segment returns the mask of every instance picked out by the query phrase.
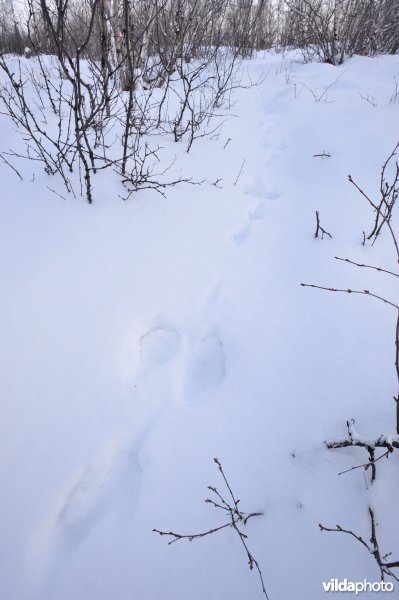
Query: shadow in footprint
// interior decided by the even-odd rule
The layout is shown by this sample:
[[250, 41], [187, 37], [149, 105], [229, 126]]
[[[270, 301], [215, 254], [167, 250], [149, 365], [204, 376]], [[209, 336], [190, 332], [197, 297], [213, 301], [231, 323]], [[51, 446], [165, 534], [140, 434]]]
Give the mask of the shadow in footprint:
[[276, 199], [281, 196], [281, 191], [278, 185], [276, 184], [265, 182], [261, 177], [257, 176], [245, 186], [245, 193], [249, 195], [264, 199], [272, 200]]
[[115, 445], [106, 447], [95, 463], [83, 469], [75, 479], [69, 490], [61, 495], [54, 509], [32, 534], [28, 550], [28, 570], [34, 598], [50, 597], [51, 590], [55, 589], [64, 575], [80, 546], [85, 543], [94, 529], [115, 510], [120, 506], [125, 497], [129, 494], [129, 511], [133, 509], [139, 494], [142, 474], [138, 458], [139, 445], [119, 439]]
[[202, 339], [190, 339], [187, 343], [181, 368], [182, 368], [178, 395], [182, 403], [186, 405], [192, 405], [202, 401], [213, 391], [221, 385], [226, 375], [225, 355], [222, 342], [218, 336], [211, 334]]
[[180, 336], [173, 327], [163, 326], [159, 326], [144, 334], [140, 339], [140, 351], [141, 363], [144, 368], [151, 368], [165, 363], [175, 357], [179, 349], [180, 341]]
[[248, 212], [248, 217], [251, 221], [256, 220], [260, 220], [264, 219], [267, 213], [267, 208], [265, 204], [261, 202], [259, 202], [259, 203], [253, 206]]
[[234, 229], [225, 236], [230, 241], [238, 245], [243, 243], [249, 236], [251, 232], [251, 226], [249, 222], [245, 222], [240, 224]]

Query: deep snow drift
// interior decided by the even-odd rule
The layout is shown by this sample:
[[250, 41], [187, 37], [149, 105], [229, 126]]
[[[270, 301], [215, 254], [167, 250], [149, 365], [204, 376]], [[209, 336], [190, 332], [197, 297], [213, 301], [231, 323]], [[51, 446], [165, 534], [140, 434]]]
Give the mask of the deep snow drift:
[[[373, 246], [362, 246], [362, 234], [373, 222], [372, 209], [347, 180], [348, 173], [370, 194], [378, 194], [380, 167], [398, 141], [399, 101], [389, 103], [399, 72], [399, 56], [353, 58], [340, 67], [295, 62], [295, 56], [267, 53], [246, 64], [253, 78], [268, 73], [261, 86], [236, 92], [236, 101], [217, 139], [197, 140], [189, 154], [170, 140], [163, 141], [172, 156], [178, 152], [186, 173], [206, 183], [168, 189], [166, 198], [145, 190], [122, 202], [112, 178], [97, 190], [92, 207], [82, 199], [60, 199], [45, 187], [59, 185], [40, 173], [35, 164], [25, 164], [23, 183], [1, 162], [1, 226], [0, 367], [2, 386], [0, 429], [0, 597], [5, 600], [238, 600], [263, 598], [257, 574], [249, 570], [243, 547], [232, 528], [197, 541], [168, 544], [151, 529], [193, 534], [224, 523], [223, 515], [203, 501], [210, 483], [223, 491], [223, 482], [212, 458], [219, 458], [244, 511], [261, 511], [265, 514], [247, 522], [248, 545], [261, 566], [270, 600], [317, 600], [324, 597], [322, 583], [332, 578], [379, 581], [377, 563], [359, 543], [345, 535], [319, 532], [318, 523], [334, 528], [337, 523], [369, 539], [368, 502], [373, 502], [378, 516], [380, 549], [398, 559], [398, 456], [382, 463], [373, 489], [366, 485], [362, 468], [338, 477], [338, 473], [367, 459], [359, 449], [327, 450], [322, 442], [346, 436], [345, 421], [353, 417], [360, 433], [372, 437], [395, 432], [394, 310], [375, 300], [302, 288], [300, 282], [372, 290], [396, 301], [396, 279], [338, 262], [334, 255], [395, 269], [395, 255], [386, 235]], [[10, 123], [1, 116], [1, 151], [13, 146], [15, 134]], [[332, 238], [314, 239], [316, 209]], [[313, 157], [324, 152], [331, 158]]]

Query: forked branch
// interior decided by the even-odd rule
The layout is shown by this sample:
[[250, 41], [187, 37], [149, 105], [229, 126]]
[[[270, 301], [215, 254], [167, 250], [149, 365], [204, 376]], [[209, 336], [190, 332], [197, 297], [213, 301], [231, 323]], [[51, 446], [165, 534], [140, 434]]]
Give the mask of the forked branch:
[[332, 235], [323, 228], [320, 223], [319, 213], [320, 212], [316, 211], [316, 225], [315, 238], [317, 238], [319, 237], [319, 233], [321, 233], [321, 238], [323, 239], [325, 234], [326, 235], [330, 237], [331, 239], [332, 237]]
[[381, 556], [381, 553], [377, 537], [377, 524], [373, 510], [370, 506], [368, 510], [370, 518], [371, 534], [370, 543], [367, 543], [362, 537], [351, 530], [345, 529], [338, 525], [334, 528], [329, 528], [319, 523], [319, 527], [321, 531], [345, 533], [351, 536], [364, 546], [376, 561], [380, 569], [381, 581], [385, 581], [386, 576], [392, 577], [399, 582], [398, 576], [392, 572], [392, 568], [399, 568], [399, 561], [394, 561], [386, 562], [385, 560], [388, 555]]
[[381, 232], [385, 224], [388, 227], [396, 252], [397, 259], [399, 263], [399, 245], [396, 234], [391, 222], [394, 208], [399, 197], [399, 165], [396, 159], [393, 168], [393, 172], [390, 178], [387, 173], [388, 169], [392, 169], [391, 165], [394, 160], [399, 149], [399, 142], [395, 147], [383, 165], [381, 172], [380, 179], [379, 200], [372, 199], [353, 179], [351, 175], [348, 176], [349, 181], [367, 201], [373, 209], [375, 213], [374, 225], [371, 232], [367, 237], [374, 244]]
[[[388, 458], [393, 453], [394, 449], [399, 449], [399, 435], [395, 436], [389, 435], [382, 435], [376, 439], [368, 439], [358, 434], [354, 426], [356, 420], [352, 419], [347, 421], [348, 437], [343, 440], [331, 442], [325, 442], [326, 446], [330, 449], [354, 446], [361, 447], [367, 450], [369, 457], [369, 462], [352, 467], [338, 474], [341, 475], [350, 472], [359, 468], [363, 468], [366, 471], [371, 468], [371, 482], [373, 483], [376, 478], [376, 463], [384, 457]], [[387, 448], [386, 452], [376, 458], [375, 453], [376, 448]]]
[[228, 481], [224, 472], [221, 462], [216, 458], [213, 459], [218, 468], [227, 489], [229, 498], [227, 499], [218, 491], [216, 487], [209, 485], [208, 489], [214, 494], [215, 498], [206, 498], [205, 502], [211, 505], [215, 508], [223, 510], [228, 518], [227, 522], [215, 528], [212, 528], [199, 533], [189, 534], [182, 534], [170, 531], [163, 531], [155, 528], [152, 530], [162, 536], [167, 536], [173, 538], [167, 543], [170, 545], [178, 541], [185, 539], [191, 542], [196, 539], [202, 538], [227, 528], [233, 528], [239, 537], [246, 553], [250, 570], [256, 569], [258, 573], [263, 594], [269, 600], [260, 566], [248, 547], [247, 541], [248, 537], [241, 529], [240, 526], [245, 526], [252, 517], [262, 516], [263, 512], [254, 512], [246, 513], [240, 510], [239, 505], [240, 500], [236, 498]]

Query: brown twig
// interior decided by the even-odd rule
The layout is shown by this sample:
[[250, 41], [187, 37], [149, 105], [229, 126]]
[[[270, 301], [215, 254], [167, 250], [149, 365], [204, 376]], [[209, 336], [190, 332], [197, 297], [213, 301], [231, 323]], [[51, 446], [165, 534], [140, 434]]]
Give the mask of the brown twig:
[[381, 436], [381, 437], [366, 443], [365, 441], [359, 440], [354, 440], [348, 439], [331, 442], [325, 442], [327, 448], [332, 449], [336, 448], [351, 447], [362, 447], [366, 449], [370, 447], [375, 448], [394, 448], [399, 449], [399, 440], [387, 440], [385, 436]]
[[395, 308], [399, 311], [399, 305], [396, 304], [378, 295], [373, 293], [368, 290], [353, 290], [349, 288], [345, 289], [341, 289], [321, 286], [313, 284], [309, 284], [301, 283], [300, 285], [304, 287], [308, 287], [313, 288], [324, 290], [332, 292], [339, 292], [351, 294], [359, 294], [369, 296], [378, 299], [387, 304]]
[[348, 437], [343, 440], [331, 442], [325, 442], [327, 448], [331, 449], [336, 448], [348, 447], [353, 446], [362, 447], [367, 449], [372, 448], [386, 448], [392, 452], [393, 448], [399, 449], [399, 436], [389, 436], [381, 435], [379, 438], [370, 440], [358, 435], [354, 428], [355, 420], [353, 419], [346, 422], [348, 433]]
[[363, 264], [357, 263], [347, 258], [342, 258], [335, 256], [334, 258], [337, 260], [349, 263], [356, 266], [366, 268], [373, 269], [383, 273], [389, 274], [396, 277], [399, 277], [399, 274], [382, 268], [370, 265]]
[[23, 179], [20, 173], [16, 168], [16, 167], [9, 162], [3, 155], [4, 154], [0, 153], [0, 157], [7, 166], [13, 170], [21, 181], [23, 181]]
[[46, 186], [48, 190], [57, 196], [61, 199], [66, 201], [66, 200], [65, 196], [62, 195], [55, 190], [49, 186]]
[[214, 458], [214, 462], [216, 463], [221, 474], [223, 478], [230, 495], [235, 507], [235, 510], [238, 514], [238, 506], [239, 500], [236, 500], [229, 484], [223, 470], [222, 466], [220, 462], [217, 458]]
[[[350, 421], [347, 421], [348, 439], [335, 442], [324, 442], [329, 449], [355, 446], [365, 448], [369, 455], [369, 462], [359, 465], [358, 465], [339, 473], [339, 475], [349, 472], [362, 467], [366, 470], [371, 468], [371, 484], [376, 480], [376, 462], [382, 458], [387, 457], [393, 452], [395, 448], [399, 449], [399, 438], [396, 439], [392, 436], [381, 436], [376, 440], [368, 440], [358, 435], [354, 428], [355, 420], [351, 419]], [[386, 452], [376, 459], [375, 456], [375, 450], [379, 447], [387, 448]]]
[[[381, 455], [376, 459], [375, 458], [371, 461], [363, 464], [354, 466], [344, 471], [338, 473], [338, 475], [346, 474], [347, 473], [360, 468], [364, 468], [366, 470], [371, 467], [374, 471], [372, 477], [372, 482], [375, 478], [375, 463], [385, 457], [388, 457], [393, 451], [393, 449], [389, 448], [388, 450]], [[375, 450], [374, 448], [370, 447], [369, 453], [370, 451], [371, 455]]]
[[362, 537], [351, 530], [345, 529], [338, 525], [334, 528], [330, 528], [326, 527], [320, 523], [319, 527], [321, 531], [346, 533], [354, 538], [366, 548], [376, 561], [379, 567], [382, 581], [385, 581], [385, 575], [392, 577], [397, 581], [399, 581], [398, 577], [390, 570], [393, 568], [399, 568], [399, 561], [395, 561], [387, 563], [383, 561], [389, 554], [382, 557], [381, 554], [377, 537], [377, 525], [373, 509], [369, 506], [368, 510], [370, 518], [371, 534], [370, 541], [371, 545], [368, 544]]
[[379, 202], [373, 201], [370, 197], [353, 179], [350, 174], [348, 177], [350, 183], [354, 185], [361, 195], [364, 197], [374, 210], [376, 214], [373, 228], [371, 232], [367, 237], [368, 240], [373, 239], [373, 245], [380, 234], [383, 227], [386, 224], [389, 230], [395, 248], [398, 261], [399, 263], [399, 246], [395, 232], [391, 224], [392, 215], [396, 202], [399, 197], [399, 165], [397, 161], [395, 164], [395, 171], [391, 183], [388, 183], [386, 176], [386, 171], [391, 161], [397, 154], [399, 147], [399, 142], [389, 156], [382, 167], [380, 178], [380, 198]]
[[219, 501], [206, 497], [205, 502], [210, 504], [214, 507], [223, 510], [229, 517], [229, 521], [220, 526], [199, 533], [191, 534], [182, 534], [170, 531], [168, 532], [157, 529], [152, 530], [162, 536], [171, 536], [173, 539], [167, 543], [170, 545], [177, 541], [184, 539], [191, 541], [208, 536], [214, 533], [230, 527], [234, 529], [239, 537], [246, 553], [250, 570], [256, 569], [258, 573], [261, 584], [262, 592], [266, 597], [269, 600], [264, 581], [262, 572], [259, 564], [249, 549], [247, 543], [248, 536], [239, 528], [239, 524], [247, 525], [249, 519], [258, 516], [262, 516], [263, 512], [256, 512], [246, 513], [238, 509], [239, 500], [235, 496], [227, 479], [220, 461], [214, 457], [214, 462], [218, 467], [232, 501], [227, 501], [215, 487], [210, 485], [208, 489], [213, 492]]
[[331, 156], [331, 154], [329, 153], [327, 153], [323, 151], [322, 153], [318, 154], [314, 154], [313, 157], [319, 157], [324, 159], [325, 158], [330, 158]]
[[317, 210], [316, 213], [316, 227], [315, 238], [318, 238], [319, 234], [320, 231], [322, 240], [324, 237], [324, 235], [328, 235], [331, 239], [332, 237], [332, 235], [323, 228], [320, 224], [319, 212]]
[[244, 158], [240, 168], [240, 170], [238, 174], [234, 183], [234, 186], [236, 186], [241, 175], [243, 171], [243, 169], [246, 159]]
[[[395, 336], [395, 366], [398, 384], [399, 384], [399, 305], [383, 297], [373, 293], [368, 290], [353, 290], [349, 288], [345, 289], [341, 289], [301, 283], [300, 285], [304, 287], [309, 287], [334, 292], [365, 295], [375, 298], [391, 306], [397, 310], [397, 316]], [[396, 405], [396, 431], [399, 435], [399, 392], [398, 396], [394, 398]], [[395, 273], [388, 272], [393, 275]], [[340, 260], [346, 260], [345, 258]]]
[[336, 527], [334, 528], [329, 528], [324, 526], [320, 523], [319, 522], [319, 527], [321, 531], [334, 532], [339, 532], [346, 533], [352, 536], [368, 549], [368, 551], [371, 552], [371, 549], [361, 536], [359, 536], [350, 530], [343, 529], [340, 525], [336, 525]]
[[192, 541], [195, 539], [207, 536], [221, 530], [233, 526], [230, 522], [223, 525], [209, 530], [204, 532], [192, 534], [180, 534], [173, 532], [167, 532], [161, 531], [155, 528], [151, 531], [158, 533], [162, 536], [172, 536], [176, 538], [168, 542], [168, 545], [170, 545], [177, 541], [183, 539], [187, 539], [188, 541]]

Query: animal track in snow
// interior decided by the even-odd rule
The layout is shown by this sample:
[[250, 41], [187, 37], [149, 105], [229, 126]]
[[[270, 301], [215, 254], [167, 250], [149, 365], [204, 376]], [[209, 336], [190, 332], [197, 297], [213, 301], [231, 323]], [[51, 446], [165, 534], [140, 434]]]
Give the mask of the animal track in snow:
[[[200, 337], [194, 333], [181, 334], [171, 326], [157, 326], [144, 333], [139, 340], [142, 369], [138, 374], [139, 394], [133, 413], [128, 418], [131, 423], [124, 423], [123, 430], [94, 457], [92, 462], [84, 464], [61, 493], [53, 508], [45, 517], [43, 522], [33, 534], [29, 554], [29, 565], [34, 586], [50, 585], [58, 577], [77, 550], [108, 515], [128, 497], [130, 511], [140, 491], [142, 472], [140, 461], [141, 449], [164, 412], [175, 398], [181, 403], [190, 406], [206, 400], [223, 381], [226, 373], [225, 356], [222, 342], [218, 336], [205, 330], [204, 335]], [[165, 365], [165, 369], [156, 369], [161, 365]]]
[[80, 546], [91, 534], [94, 529], [114, 510], [115, 505], [126, 497], [130, 498], [129, 505], [133, 506], [132, 502], [139, 493], [141, 482], [141, 470], [139, 459], [141, 449], [171, 398], [172, 386], [170, 370], [155, 370], [160, 366], [170, 362], [178, 355], [181, 343], [180, 335], [172, 326], [161, 324], [150, 329], [141, 336], [138, 341], [141, 367], [136, 377], [139, 387], [138, 397], [132, 404], [132, 409], [116, 438], [109, 439], [104, 448], [78, 471], [61, 493], [53, 508], [33, 535], [30, 560], [33, 579], [40, 585], [56, 578], [59, 572]]
[[144, 367], [151, 368], [157, 365], [163, 364], [175, 357], [178, 352], [180, 343], [180, 336], [173, 327], [160, 326], [153, 329], [144, 334], [140, 339], [140, 348], [141, 362]]
[[57, 578], [75, 552], [91, 533], [94, 528], [101, 522], [120, 500], [129, 495], [130, 501], [134, 502], [139, 492], [141, 480], [141, 470], [138, 459], [138, 449], [140, 445], [140, 434], [133, 443], [125, 434], [105, 447], [93, 463], [83, 468], [60, 495], [53, 508], [33, 534], [28, 549], [28, 566], [33, 586], [40, 592], [41, 588], [48, 585]]
[[288, 148], [288, 144], [284, 136], [279, 132], [274, 130], [274, 126], [273, 128], [269, 126], [264, 132], [262, 137], [261, 144], [263, 148], [268, 149], [275, 153], [282, 151]]
[[273, 200], [279, 198], [282, 194], [281, 190], [277, 184], [270, 184], [265, 186], [264, 191], [264, 196], [266, 199]]
[[248, 212], [248, 218], [251, 220], [261, 220], [265, 218], [267, 212], [267, 208], [265, 204], [261, 202], [258, 202], [260, 203], [254, 205]]
[[223, 345], [219, 337], [213, 333], [201, 339], [188, 339], [185, 349], [181, 369], [180, 381], [178, 383], [178, 397], [184, 404], [189, 405], [195, 404], [203, 399], [208, 394], [222, 383], [225, 378], [226, 372], [225, 355]]
[[279, 187], [275, 184], [271, 183], [267, 183], [259, 176], [255, 176], [253, 180], [248, 182], [244, 189], [245, 193], [259, 198], [272, 200], [277, 198], [281, 196], [281, 192]]
[[[171, 385], [171, 396], [175, 395], [180, 403], [188, 405], [195, 404], [203, 400], [216, 388], [221, 384], [225, 377], [225, 358], [223, 345], [219, 337], [205, 328], [198, 332], [198, 324], [193, 324], [188, 324], [188, 331], [180, 333], [172, 326], [163, 326], [154, 328], [140, 338], [140, 349], [143, 367], [145, 371], [149, 366], [151, 372], [156, 366], [169, 363], [166, 374], [167, 380], [166, 385]], [[248, 227], [248, 233], [245, 226], [244, 239], [239, 241], [234, 237], [236, 243], [243, 241], [250, 230], [250, 223], [245, 223]], [[241, 226], [238, 230], [243, 234]], [[195, 325], [195, 331], [191, 329]]]
[[227, 239], [236, 244], [242, 244], [249, 236], [251, 232], [251, 226], [249, 222], [245, 222], [240, 224], [226, 235]]
[[113, 449], [96, 463], [87, 467], [78, 478], [75, 484], [67, 495], [57, 517], [57, 527], [62, 530], [65, 541], [72, 547], [78, 546], [89, 534], [92, 529], [103, 517], [112, 503], [114, 487], [120, 474], [127, 469], [129, 456], [128, 448]]

